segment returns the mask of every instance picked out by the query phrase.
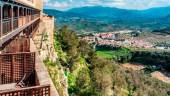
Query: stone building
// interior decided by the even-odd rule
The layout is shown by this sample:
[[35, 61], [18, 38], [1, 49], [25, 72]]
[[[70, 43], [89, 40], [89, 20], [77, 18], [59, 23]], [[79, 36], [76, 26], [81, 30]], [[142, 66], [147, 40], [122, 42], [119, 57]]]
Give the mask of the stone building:
[[46, 68], [42, 61], [39, 57], [36, 47], [33, 40], [32, 40], [37, 32], [40, 31], [40, 24], [42, 20], [43, 1], [41, 0], [0, 0], [0, 96], [58, 96], [58, 93], [55, 88], [49, 75]]

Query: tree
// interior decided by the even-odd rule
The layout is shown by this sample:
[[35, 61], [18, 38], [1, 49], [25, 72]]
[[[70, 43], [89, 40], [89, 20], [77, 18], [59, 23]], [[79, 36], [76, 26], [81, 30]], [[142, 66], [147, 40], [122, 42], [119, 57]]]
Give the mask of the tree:
[[64, 51], [68, 53], [68, 55], [70, 55], [71, 57], [71, 55], [75, 56], [77, 53], [77, 49], [79, 42], [78, 37], [77, 37], [75, 32], [70, 30], [69, 30], [67, 26], [64, 26], [59, 30], [58, 35], [58, 39], [60, 43], [63, 50]]
[[80, 40], [78, 48], [78, 52], [80, 52], [81, 56], [87, 58], [89, 53], [90, 51], [91, 53], [92, 49], [86, 41], [82, 40]]
[[113, 62], [110, 61], [102, 58], [95, 58], [97, 59], [93, 60], [93, 65], [92, 74], [93, 86], [95, 93], [97, 93], [102, 96], [112, 96], [113, 92], [112, 87], [113, 89], [112, 75], [115, 70], [116, 70], [114, 65]]

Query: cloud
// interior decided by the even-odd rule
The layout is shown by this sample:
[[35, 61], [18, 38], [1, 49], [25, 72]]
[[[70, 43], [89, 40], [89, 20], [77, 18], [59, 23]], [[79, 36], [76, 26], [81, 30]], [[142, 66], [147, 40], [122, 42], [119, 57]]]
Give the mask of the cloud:
[[45, 8], [49, 8], [52, 9], [50, 8], [61, 10], [65, 10], [76, 7], [89, 6], [101, 6], [116, 7], [120, 8], [133, 9], [145, 9], [153, 7], [159, 7], [166, 6], [170, 6], [170, 0], [44, 0]]
[[48, 4], [49, 1], [50, 3], [50, 0], [44, 0], [42, 1], [46, 4]]
[[60, 9], [65, 9], [70, 7], [70, 5], [66, 2], [55, 2], [53, 3], [47, 3], [46, 6], [47, 6]]

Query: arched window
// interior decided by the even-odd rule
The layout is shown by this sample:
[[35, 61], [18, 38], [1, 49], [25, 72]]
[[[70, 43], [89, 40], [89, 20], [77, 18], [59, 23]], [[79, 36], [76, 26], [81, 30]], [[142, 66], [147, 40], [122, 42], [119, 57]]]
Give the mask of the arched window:
[[19, 7], [15, 6], [13, 8], [13, 15], [14, 17], [18, 17], [18, 8]]
[[11, 6], [6, 4], [6, 5], [3, 6], [3, 13], [2, 11], [3, 15], [3, 19], [6, 19], [11, 17], [11, 11], [10, 13], [11, 9]]
[[23, 13], [23, 9], [24, 8], [20, 7], [19, 12], [19, 16], [23, 16], [24, 14], [23, 15], [24, 11]]

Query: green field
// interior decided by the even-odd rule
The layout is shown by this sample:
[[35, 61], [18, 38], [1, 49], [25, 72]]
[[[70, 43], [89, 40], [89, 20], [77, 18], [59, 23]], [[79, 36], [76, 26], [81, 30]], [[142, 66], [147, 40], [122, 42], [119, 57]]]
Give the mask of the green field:
[[115, 52], [111, 51], [96, 51], [97, 56], [105, 58], [112, 59], [113, 57], [113, 53]]
[[119, 48], [121, 49], [113, 50], [104, 50], [96, 51], [97, 56], [108, 59], [112, 59], [119, 62], [127, 62], [131, 60], [132, 55], [130, 50], [126, 48]]

